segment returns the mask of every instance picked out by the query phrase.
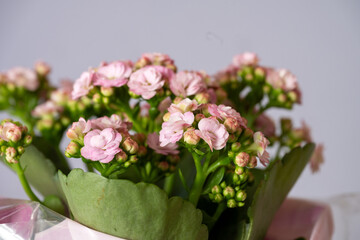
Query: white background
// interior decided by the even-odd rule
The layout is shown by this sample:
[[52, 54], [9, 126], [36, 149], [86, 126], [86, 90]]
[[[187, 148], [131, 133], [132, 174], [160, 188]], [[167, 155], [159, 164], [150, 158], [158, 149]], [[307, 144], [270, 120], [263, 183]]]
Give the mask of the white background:
[[[85, 1], [10, 1], [0, 0], [0, 72], [18, 65], [29, 67], [37, 60], [42, 59], [53, 66], [52, 81], [56, 82], [65, 77], [75, 79], [90, 66], [96, 66], [103, 60], [136, 59], [144, 52], [164, 52], [174, 58], [179, 69], [205, 70], [209, 73], [213, 73], [229, 64], [234, 55], [246, 51], [253, 51], [258, 53], [264, 65], [289, 68], [297, 77], [303, 92], [303, 105], [295, 108], [293, 112], [273, 111], [273, 116], [292, 116], [298, 125], [302, 119], [311, 124], [314, 140], [325, 143], [325, 153], [326, 161], [318, 175], [312, 175], [307, 167], [290, 195], [308, 198], [325, 198], [343, 193], [360, 192], [359, 176], [360, 162], [359, 152], [360, 118], [359, 76], [360, 64], [360, 1], [328, 0], [318, 1], [307, 0], [299, 1], [237, 1], [233, 0], [219, 1]], [[3, 165], [0, 168], [0, 196], [26, 198], [15, 175]]]

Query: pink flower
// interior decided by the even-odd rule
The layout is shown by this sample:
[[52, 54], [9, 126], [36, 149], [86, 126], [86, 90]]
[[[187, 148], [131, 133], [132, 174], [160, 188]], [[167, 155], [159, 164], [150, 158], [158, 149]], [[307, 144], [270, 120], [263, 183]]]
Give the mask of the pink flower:
[[11, 122], [6, 122], [1, 126], [0, 124], [0, 138], [4, 140], [5, 141], [11, 141], [16, 142], [20, 140], [22, 136], [22, 127], [18, 126], [15, 124]]
[[103, 163], [107, 163], [114, 159], [116, 154], [122, 151], [119, 147], [122, 139], [122, 135], [111, 128], [107, 128], [102, 131], [98, 129], [93, 130], [87, 133], [84, 138], [84, 147], [81, 148], [81, 155], [85, 158], [94, 161], [99, 161]]
[[196, 134], [206, 142], [209, 146], [211, 150], [212, 151], [214, 150], [212, 149], [219, 150], [223, 148], [224, 148], [226, 144], [229, 137], [229, 134], [224, 126], [225, 125], [220, 124], [218, 120], [210, 118], [203, 118], [205, 119], [201, 119], [198, 125], [199, 130], [195, 130]]
[[238, 112], [229, 106], [222, 105], [222, 104], [218, 106], [214, 104], [209, 104], [208, 106], [208, 110], [211, 115], [216, 117], [222, 121], [226, 120], [228, 118], [232, 118], [237, 120], [241, 127], [246, 128], [246, 123], [245, 121]]
[[83, 96], [86, 96], [93, 87], [92, 83], [93, 81], [94, 72], [91, 69], [90, 71], [82, 73], [79, 79], [76, 80], [73, 87], [72, 96], [73, 100], [75, 100]]
[[245, 52], [245, 53], [234, 56], [233, 61], [233, 65], [239, 67], [246, 66], [257, 65], [259, 61], [259, 60], [256, 54], [251, 52]]
[[268, 116], [265, 114], [261, 114], [255, 121], [255, 125], [256, 129], [262, 132], [267, 137], [271, 137], [275, 136], [275, 131], [276, 129], [274, 121]]
[[162, 147], [161, 145], [160, 147], [159, 135], [156, 133], [152, 133], [148, 135], [147, 139], [147, 143], [150, 148], [154, 150], [155, 150], [156, 153], [164, 155], [175, 155], [179, 154], [179, 150], [177, 150], [178, 146], [176, 143], [169, 143], [166, 145]]
[[197, 110], [199, 106], [196, 100], [191, 100], [188, 98], [181, 100], [179, 103], [175, 104], [171, 104], [169, 108], [168, 109], [169, 112], [172, 113], [179, 112], [183, 113], [191, 111], [191, 112]]
[[160, 146], [163, 147], [170, 143], [175, 143], [181, 139], [186, 128], [191, 126], [194, 121], [194, 115], [192, 112], [188, 112], [184, 113], [176, 112], [171, 114], [168, 121], [163, 123], [162, 125], [162, 129], [160, 132]]
[[269, 163], [269, 160], [270, 156], [266, 149], [269, 143], [269, 142], [261, 132], [255, 132], [253, 136], [254, 141], [254, 145], [253, 146], [257, 152], [257, 156], [259, 157], [261, 163], [265, 166]]
[[47, 63], [42, 61], [39, 61], [35, 63], [35, 70], [39, 75], [43, 75], [44, 76], [49, 74], [51, 70], [51, 68]]
[[286, 69], [280, 69], [276, 70], [269, 68], [268, 67], [267, 72], [266, 80], [273, 88], [277, 89], [281, 89], [288, 93], [289, 92], [294, 92], [296, 96], [296, 102], [301, 103], [301, 92], [298, 86], [297, 80], [296, 76]]
[[91, 120], [90, 119], [91, 124], [91, 128], [96, 129], [103, 130], [107, 128], [111, 128], [117, 131], [122, 133], [126, 133], [131, 129], [132, 125], [130, 122], [128, 122], [122, 121], [121, 117], [119, 115], [113, 114], [110, 118], [106, 116]]
[[174, 64], [174, 60], [170, 58], [167, 54], [158, 53], [154, 52], [156, 53], [146, 53], [142, 54], [141, 59], [138, 61], [144, 61], [149, 63], [147, 64], [156, 65], [162, 65], [164, 66], [168, 65], [172, 65]]
[[196, 72], [195, 72], [182, 71], [177, 73], [175, 77], [171, 79], [170, 84], [170, 88], [173, 93], [177, 96], [185, 97], [189, 96], [194, 95], [203, 91], [206, 90], [206, 85], [204, 80], [201, 74]]
[[173, 71], [167, 68], [160, 66], [148, 66], [138, 70], [131, 75], [128, 84], [130, 91], [134, 92], [135, 94], [140, 95], [145, 99], [149, 99], [155, 96], [157, 90], [161, 89], [165, 83], [174, 77]]
[[88, 121], [87, 122], [84, 118], [80, 117], [79, 121], [73, 123], [71, 128], [67, 131], [67, 137], [72, 140], [78, 140], [84, 137], [85, 134], [90, 131], [92, 125], [90, 120]]
[[16, 67], [9, 70], [8, 70], [7, 74], [8, 82], [14, 84], [19, 87], [23, 87], [29, 91], [33, 91], [37, 90], [40, 84], [35, 72], [33, 70], [26, 68], [20, 67]]
[[51, 101], [46, 101], [46, 102], [37, 106], [36, 107], [32, 112], [32, 115], [35, 117], [41, 118], [47, 116], [53, 117], [55, 118], [59, 117], [59, 116], [63, 111], [64, 110], [62, 106], [57, 105], [55, 102]]
[[73, 82], [72, 82], [69, 80], [62, 80], [61, 82], [61, 86], [60, 88], [56, 90], [51, 92], [50, 96], [50, 100], [60, 105], [64, 105], [71, 99], [71, 95], [73, 88]]
[[310, 165], [312, 173], [315, 173], [319, 171], [321, 163], [322, 165], [324, 161], [324, 157], [323, 154], [324, 148], [323, 144], [318, 144], [316, 147], [314, 152], [311, 157], [310, 161]]
[[109, 64], [107, 64], [98, 68], [94, 76], [94, 86], [113, 87], [120, 87], [126, 84], [130, 75], [132, 71], [132, 68], [125, 62], [120, 61], [116, 61]]

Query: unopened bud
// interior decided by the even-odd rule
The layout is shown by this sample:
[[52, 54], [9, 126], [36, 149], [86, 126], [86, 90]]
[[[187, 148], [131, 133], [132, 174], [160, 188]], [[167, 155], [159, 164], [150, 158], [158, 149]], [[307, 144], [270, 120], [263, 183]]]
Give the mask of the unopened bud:
[[228, 186], [223, 190], [223, 194], [225, 198], [229, 199], [234, 197], [235, 193], [234, 189], [230, 186]]
[[241, 202], [245, 201], [245, 200], [247, 196], [245, 191], [241, 190], [241, 191], [236, 192], [235, 199], [236, 201]]
[[115, 160], [120, 163], [122, 163], [126, 162], [126, 161], [128, 158], [127, 154], [123, 151], [120, 152], [115, 155]]
[[222, 202], [224, 198], [223, 197], [220, 193], [216, 194], [215, 194], [214, 198], [214, 202], [218, 203]]
[[238, 138], [239, 137], [234, 134], [229, 134], [228, 142], [231, 143], [233, 143], [237, 141]]
[[242, 175], [244, 172], [244, 168], [242, 167], [236, 166], [235, 171], [236, 174], [238, 175]]
[[158, 168], [162, 170], [163, 171], [167, 171], [169, 169], [169, 165], [168, 162], [164, 161], [163, 161], [158, 164]]
[[170, 163], [174, 164], [178, 164], [180, 161], [181, 160], [179, 156], [177, 155], [169, 155], [168, 158], [170, 162]]
[[25, 151], [24, 147], [20, 146], [18, 146], [17, 149], [17, 151], [20, 155], [24, 153]]
[[130, 155], [129, 161], [130, 163], [134, 163], [138, 162], [138, 157], [136, 155], [132, 155], [131, 157]]
[[248, 154], [244, 152], [241, 152], [237, 154], [235, 158], [235, 162], [238, 166], [243, 167], [247, 166], [247, 165], [249, 162], [250, 157], [249, 154]]
[[240, 184], [240, 178], [236, 173], [234, 174], [233, 175], [232, 179], [233, 183], [238, 184]]
[[195, 117], [195, 121], [198, 122], [202, 119], [206, 117], [205, 116], [204, 114], [196, 114]]
[[20, 140], [22, 136], [22, 132], [20, 127], [15, 127], [10, 130], [6, 132], [6, 136], [10, 141], [15, 142], [19, 141]]
[[194, 145], [198, 144], [199, 140], [200, 142], [200, 137], [196, 134], [194, 129], [191, 129], [187, 130], [184, 134], [184, 142], [190, 145]]
[[298, 99], [297, 95], [294, 91], [290, 91], [288, 94], [288, 98], [293, 102], [297, 102]]
[[237, 132], [240, 127], [240, 125], [238, 121], [235, 119], [230, 117], [228, 118], [224, 121], [224, 125], [229, 133], [233, 133]]
[[97, 104], [101, 103], [102, 99], [101, 101], [102, 98], [100, 94], [99, 93], [95, 93], [92, 98], [92, 99], [94, 103], [99, 103]]
[[10, 163], [15, 163], [17, 162], [15, 158], [17, 156], [17, 152], [15, 148], [11, 147], [7, 147], [5, 152], [6, 158], [6, 160]]
[[67, 147], [66, 150], [65, 155], [68, 157], [79, 157], [80, 155], [80, 148], [79, 144], [73, 141], [71, 141]]
[[246, 128], [244, 132], [244, 136], [247, 137], [253, 137], [254, 132], [249, 128]]
[[32, 143], [32, 139], [33, 139], [31, 135], [26, 135], [24, 139], [24, 143], [26, 147], [27, 146], [31, 144]]
[[269, 93], [271, 89], [271, 87], [267, 85], [266, 84], [263, 88], [264, 93]]
[[143, 157], [141, 156], [146, 156], [147, 152], [147, 148], [144, 146], [139, 146], [139, 148], [137, 154], [138, 156]]
[[247, 81], [252, 81], [254, 78], [252, 74], [250, 73], [249, 73], [245, 75], [244, 79]]
[[47, 63], [39, 61], [35, 65], [35, 70], [37, 73], [38, 74], [42, 76], [48, 75], [50, 73], [51, 69], [49, 65]]
[[132, 138], [132, 139], [138, 143], [139, 145], [143, 145], [145, 142], [146, 138], [145, 134], [141, 133], [137, 133], [133, 135]]
[[194, 99], [200, 104], [205, 104], [209, 102], [210, 97], [209, 93], [205, 92], [201, 92], [203, 93], [199, 93], [195, 95]]
[[224, 180], [220, 185], [221, 188], [223, 189], [227, 187], [226, 182]]
[[248, 167], [251, 168], [255, 168], [257, 165], [257, 160], [255, 156], [252, 156], [250, 159], [249, 164], [248, 162]]
[[292, 127], [292, 120], [288, 118], [282, 118], [281, 121], [281, 128], [283, 133], [286, 133], [291, 131]]
[[168, 112], [165, 114], [164, 113], [163, 120], [165, 122], [167, 122], [169, 119], [171, 114]]
[[130, 154], [136, 154], [139, 148], [138, 144], [132, 139], [129, 137], [127, 138], [126, 138], [122, 145], [123, 149]]
[[237, 205], [237, 207], [243, 207], [245, 204], [245, 202], [238, 202]]
[[213, 194], [217, 194], [222, 192], [222, 188], [218, 185], [215, 185], [211, 190], [211, 191]]
[[131, 91], [129, 91], [129, 93], [130, 97], [136, 99], [140, 97], [140, 96], [135, 93]]
[[228, 157], [230, 158], [234, 158], [235, 156], [235, 152], [231, 151], [228, 151]]
[[284, 94], [279, 94], [277, 98], [277, 101], [281, 103], [285, 103], [286, 101], [286, 95]]
[[233, 199], [229, 199], [227, 202], [227, 207], [229, 208], [233, 208], [237, 207], [237, 202]]
[[113, 88], [109, 87], [101, 87], [100, 90], [101, 94], [106, 97], [108, 97], [112, 95], [113, 95], [114, 91]]
[[109, 97], [105, 97], [105, 95], [102, 99], [102, 102], [106, 105], [110, 104], [110, 100]]
[[241, 147], [241, 143], [240, 142], [236, 142], [231, 145], [231, 150], [235, 152], [238, 152], [239, 151]]
[[265, 70], [263, 68], [259, 67], [257, 67], [254, 72], [255, 75], [257, 79], [263, 79], [265, 76]]

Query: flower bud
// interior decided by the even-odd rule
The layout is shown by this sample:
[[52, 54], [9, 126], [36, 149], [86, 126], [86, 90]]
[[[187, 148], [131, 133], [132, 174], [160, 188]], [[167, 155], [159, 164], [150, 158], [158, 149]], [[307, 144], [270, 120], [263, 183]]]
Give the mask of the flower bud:
[[244, 172], [244, 168], [242, 167], [236, 166], [235, 169], [235, 173], [238, 175], [242, 175]]
[[250, 160], [248, 164], [248, 167], [251, 168], [255, 168], [257, 165], [257, 160], [255, 156], [251, 156]]
[[242, 183], [240, 182], [240, 178], [238, 174], [237, 176], [236, 172], [235, 175], [234, 173], [232, 179], [233, 183], [238, 184]]
[[249, 73], [245, 75], [244, 79], [247, 81], [252, 81], [254, 78], [252, 74], [250, 73]]
[[263, 79], [265, 76], [265, 70], [261, 67], [257, 67], [254, 71], [255, 77], [258, 79]]
[[249, 128], [246, 128], [244, 132], [244, 136], [247, 137], [253, 137], [254, 132]]
[[108, 97], [112, 95], [113, 95], [114, 91], [113, 88], [109, 87], [101, 87], [100, 90], [101, 94], [106, 97]]
[[45, 76], [49, 74], [51, 70], [50, 66], [47, 63], [40, 61], [36, 63], [35, 64], [35, 69], [36, 73], [42, 76]]
[[128, 158], [127, 154], [123, 151], [121, 151], [115, 155], [115, 160], [120, 163], [122, 163], [126, 162], [126, 161]]
[[145, 134], [141, 133], [137, 133], [133, 135], [132, 138], [132, 139], [138, 143], [139, 145], [143, 145], [145, 142], [146, 138]]
[[234, 189], [230, 186], [228, 186], [223, 190], [223, 194], [225, 198], [229, 199], [234, 197], [235, 193]]
[[286, 95], [284, 94], [279, 94], [277, 98], [277, 101], [281, 103], [285, 103], [286, 101]]
[[71, 141], [67, 147], [66, 150], [65, 155], [68, 157], [80, 157], [80, 148], [79, 144], [73, 141]]
[[290, 91], [288, 94], [288, 98], [293, 102], [297, 102], [298, 99], [297, 95], [294, 91]]
[[231, 150], [235, 152], [238, 152], [239, 151], [241, 147], [241, 143], [240, 142], [236, 142], [231, 145]]
[[92, 98], [93, 102], [96, 103], [100, 104], [102, 100], [101, 101], [102, 98], [100, 94], [99, 93], [95, 93]]
[[170, 163], [174, 164], [178, 164], [180, 161], [181, 160], [179, 156], [177, 155], [168, 155], [168, 159], [170, 162]]
[[268, 93], [267, 94], [270, 92], [271, 88], [269, 85], [265, 85], [263, 88], [264, 93]]
[[241, 152], [237, 154], [235, 158], [235, 164], [236, 164], [241, 167], [246, 167], [249, 162], [250, 157], [249, 154], [248, 154], [244, 152]]
[[165, 114], [164, 113], [163, 120], [165, 122], [167, 122], [169, 119], [171, 114], [168, 112]]
[[226, 182], [224, 180], [222, 183], [221, 181], [220, 187], [223, 189], [227, 187]]
[[209, 93], [205, 92], [201, 92], [201, 93], [196, 94], [194, 98], [199, 104], [205, 104], [209, 102], [210, 97]]
[[102, 102], [106, 105], [110, 104], [110, 100], [109, 97], [105, 97], [105, 95], [102, 99]]
[[190, 145], [197, 145], [200, 140], [200, 137], [196, 134], [194, 129], [192, 128], [188, 129], [184, 134], [184, 142]]
[[235, 152], [231, 151], [228, 151], [228, 157], [230, 158], [234, 158], [235, 156]]
[[32, 143], [32, 139], [33, 139], [31, 135], [26, 135], [24, 139], [24, 143], [26, 147], [27, 146], [31, 144]]
[[238, 202], [237, 205], [237, 207], [243, 207], [245, 204], [245, 202]]
[[139, 148], [138, 144], [132, 139], [129, 137], [127, 138], [126, 138], [124, 142], [122, 144], [123, 149], [130, 154], [136, 154]]
[[231, 143], [233, 143], [237, 141], [238, 140], [238, 136], [237, 136], [234, 134], [229, 134], [228, 142]]
[[236, 192], [235, 199], [236, 201], [241, 202], [245, 201], [245, 200], [247, 196], [245, 191], [241, 190], [241, 191]]
[[224, 121], [224, 125], [229, 133], [233, 133], [237, 132], [240, 127], [240, 125], [238, 121], [235, 119], [230, 117], [228, 118]]
[[235, 200], [233, 199], [229, 199], [227, 202], [227, 207], [229, 208], [233, 208], [237, 207], [237, 204]]
[[167, 171], [169, 169], [169, 165], [168, 162], [164, 161], [163, 161], [158, 164], [158, 168], [163, 171]]
[[8, 139], [13, 142], [16, 142], [20, 140], [22, 136], [22, 132], [20, 127], [16, 126], [17, 127], [13, 127], [13, 128], [8, 130], [5, 134]]
[[202, 119], [206, 117], [205, 116], [204, 114], [196, 114], [195, 117], [195, 121], [198, 122]]
[[17, 152], [21, 155], [25, 152], [25, 148], [21, 146], [18, 146], [17, 148]]
[[291, 131], [292, 127], [292, 120], [288, 118], [282, 118], [281, 121], [281, 128], [283, 133], [287, 133]]
[[215, 194], [214, 198], [214, 202], [218, 203], [222, 202], [224, 198], [223, 197], [220, 193], [216, 194]]
[[6, 158], [6, 160], [10, 163], [15, 163], [17, 162], [15, 158], [17, 156], [17, 152], [15, 148], [11, 147], [7, 147], [5, 152]]
[[137, 155], [141, 157], [146, 156], [147, 150], [148, 149], [144, 146], [139, 146], [139, 151], [138, 149]]
[[217, 194], [222, 192], [222, 188], [218, 185], [215, 185], [211, 190], [211, 191], [213, 194]]
[[138, 157], [136, 155], [132, 155], [131, 157], [130, 155], [129, 161], [130, 163], [134, 163], [138, 162]]

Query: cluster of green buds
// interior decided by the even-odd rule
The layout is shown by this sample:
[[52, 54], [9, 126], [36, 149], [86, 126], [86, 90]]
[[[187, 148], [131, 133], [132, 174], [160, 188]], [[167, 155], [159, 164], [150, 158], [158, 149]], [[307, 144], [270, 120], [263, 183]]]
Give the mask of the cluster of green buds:
[[240, 175], [240, 168], [237, 172], [229, 171], [226, 175], [223, 181], [219, 184], [212, 187], [211, 191], [208, 195], [210, 200], [215, 203], [219, 203], [226, 202], [227, 207], [230, 208], [241, 207], [245, 205], [245, 201], [247, 196], [246, 191], [248, 184], [252, 183], [253, 179], [252, 175], [247, 168], [241, 168], [243, 172]]
[[180, 157], [177, 155], [169, 155], [164, 158], [161, 158], [161, 160], [157, 159], [154, 161], [154, 165], [163, 173], [166, 175], [169, 175], [175, 172], [177, 166], [180, 161]]
[[26, 147], [31, 144], [32, 140], [32, 135], [28, 131], [27, 127], [18, 122], [9, 119], [1, 120], [0, 127], [0, 154], [1, 156], [5, 155], [5, 160], [9, 163], [18, 163], [21, 156], [24, 152]]

